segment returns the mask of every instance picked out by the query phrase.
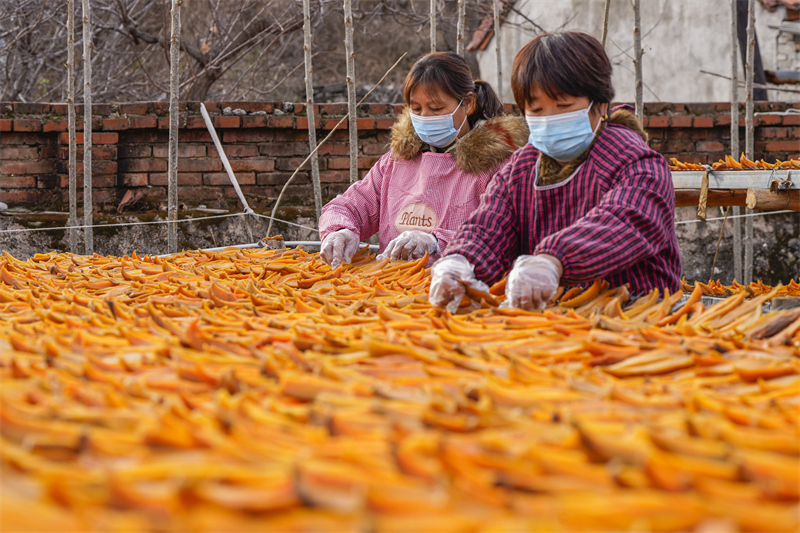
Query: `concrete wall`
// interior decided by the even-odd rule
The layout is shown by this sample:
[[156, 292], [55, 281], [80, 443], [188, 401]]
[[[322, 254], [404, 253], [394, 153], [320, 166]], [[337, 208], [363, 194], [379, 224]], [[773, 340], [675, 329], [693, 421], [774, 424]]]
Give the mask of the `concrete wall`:
[[[647, 0], [641, 2], [644, 96], [645, 102], [697, 102], [730, 101], [730, 81], [702, 73], [700, 69], [729, 76], [731, 48], [729, 0]], [[604, 0], [529, 0], [515, 4], [515, 8], [549, 32], [559, 29], [584, 31], [600, 38], [602, 31]], [[632, 57], [633, 33], [633, 12], [628, 0], [611, 2], [606, 49], [614, 67], [613, 81], [619, 101], [634, 101], [634, 79]], [[501, 30], [504, 101], [513, 101], [509, 80], [514, 57], [519, 50], [537, 34], [521, 15], [511, 14]], [[778, 32], [768, 27], [779, 24], [785, 17], [785, 7], [771, 13], [756, 3], [756, 28], [764, 69], [778, 68]], [[495, 45], [494, 41], [477, 54], [482, 78], [494, 83], [497, 79]], [[771, 93], [770, 100], [800, 101], [800, 94]], [[744, 91], [740, 91], [740, 100], [744, 101]], [[740, 79], [744, 79], [740, 62]]]

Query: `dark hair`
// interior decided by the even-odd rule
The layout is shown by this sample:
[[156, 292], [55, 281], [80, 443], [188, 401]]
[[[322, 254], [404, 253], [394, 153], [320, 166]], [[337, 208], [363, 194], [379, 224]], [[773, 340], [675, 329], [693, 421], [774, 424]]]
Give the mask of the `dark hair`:
[[411, 92], [416, 86], [421, 86], [429, 94], [438, 89], [459, 100], [466, 98], [470, 93], [474, 93], [476, 97], [475, 110], [467, 117], [471, 128], [478, 120], [487, 119], [503, 113], [503, 105], [499, 97], [490, 84], [481, 80], [473, 80], [468, 64], [462, 56], [453, 52], [432, 52], [419, 58], [406, 76], [403, 87], [403, 93], [406, 103], [409, 104]]
[[511, 78], [511, 85], [515, 101], [523, 113], [531, 98], [532, 88], [537, 87], [550, 97], [554, 99], [563, 94], [578, 97], [584, 96], [597, 103], [610, 103], [615, 95], [611, 79], [612, 67], [603, 46], [597, 39], [585, 33], [574, 31], [561, 33], [545, 34], [536, 37], [518, 52], [514, 61]]

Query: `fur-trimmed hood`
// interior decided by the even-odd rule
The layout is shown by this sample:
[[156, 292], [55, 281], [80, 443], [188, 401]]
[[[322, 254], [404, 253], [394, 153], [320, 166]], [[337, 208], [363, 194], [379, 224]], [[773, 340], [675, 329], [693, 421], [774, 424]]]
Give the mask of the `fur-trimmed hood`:
[[[538, 184], [544, 186], [551, 185], [562, 181], [571, 175], [584, 161], [588, 156], [594, 145], [594, 140], [587, 150], [579, 157], [562, 165], [543, 153], [540, 156], [539, 173]], [[616, 124], [624, 126], [636, 132], [646, 143], [650, 137], [644, 130], [638, 118], [628, 110], [621, 106], [614, 110], [598, 132], [598, 136], [606, 124]]]
[[[526, 122], [519, 117], [508, 115], [501, 115], [476, 123], [475, 127], [456, 142], [447, 152], [454, 156], [456, 165], [462, 170], [472, 174], [477, 174], [493, 169], [508, 158], [511, 154], [526, 143], [529, 131]], [[396, 158], [406, 160], [414, 159], [427, 146], [417, 135], [411, 122], [410, 111], [406, 107], [392, 128], [390, 145]]]

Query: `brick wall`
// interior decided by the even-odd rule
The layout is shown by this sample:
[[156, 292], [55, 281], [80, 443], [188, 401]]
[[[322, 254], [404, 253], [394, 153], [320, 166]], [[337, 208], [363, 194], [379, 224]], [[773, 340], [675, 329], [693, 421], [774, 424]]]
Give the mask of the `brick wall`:
[[[145, 191], [147, 207], [157, 208], [158, 204], [166, 201], [168, 121], [168, 104], [164, 102], [121, 104], [101, 104], [93, 106], [93, 196], [96, 210], [113, 210], [127, 189]], [[281, 187], [308, 153], [306, 111], [303, 104], [227, 102], [206, 104], [240, 184], [254, 210], [270, 208]], [[68, 210], [68, 146], [65, 104], [0, 103], [0, 202], [39, 209]], [[646, 104], [645, 125], [651, 136], [651, 146], [664, 155], [691, 162], [711, 163], [723, 157], [730, 147], [730, 104], [652, 104]], [[200, 115], [198, 102], [181, 102], [178, 173], [179, 201], [190, 207], [200, 205], [237, 208], [238, 202]], [[756, 156], [770, 161], [800, 158], [800, 116], [756, 116]], [[362, 177], [386, 150], [391, 127], [402, 106], [366, 104], [359, 109], [359, 167]], [[322, 188], [325, 202], [345, 190], [349, 182], [349, 153], [347, 128], [342, 126], [319, 151]], [[313, 207], [309, 171], [301, 172], [284, 195], [283, 206]], [[318, 139], [324, 138], [346, 112], [345, 104], [322, 104], [317, 106]], [[800, 104], [763, 103], [756, 104], [756, 112], [781, 111]], [[78, 187], [82, 187], [82, 135], [78, 133]], [[82, 130], [82, 106], [77, 106], [78, 130]], [[745, 146], [743, 129], [740, 146]], [[234, 113], [223, 113], [229, 107]]]

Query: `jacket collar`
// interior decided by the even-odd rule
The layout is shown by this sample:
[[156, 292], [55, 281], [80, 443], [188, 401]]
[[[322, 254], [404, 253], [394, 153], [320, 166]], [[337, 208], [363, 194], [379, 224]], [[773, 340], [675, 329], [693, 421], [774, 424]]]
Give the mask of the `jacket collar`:
[[[495, 168], [504, 161], [515, 151], [527, 143], [528, 131], [527, 124], [519, 117], [508, 115], [500, 115], [475, 124], [472, 130], [459, 139], [445, 152], [454, 155], [456, 165], [463, 171], [474, 174], [478, 174]], [[421, 141], [414, 130], [409, 109], [405, 108], [392, 129], [390, 144], [395, 157], [404, 160], [412, 160], [423, 151], [427, 151], [431, 148]]]

